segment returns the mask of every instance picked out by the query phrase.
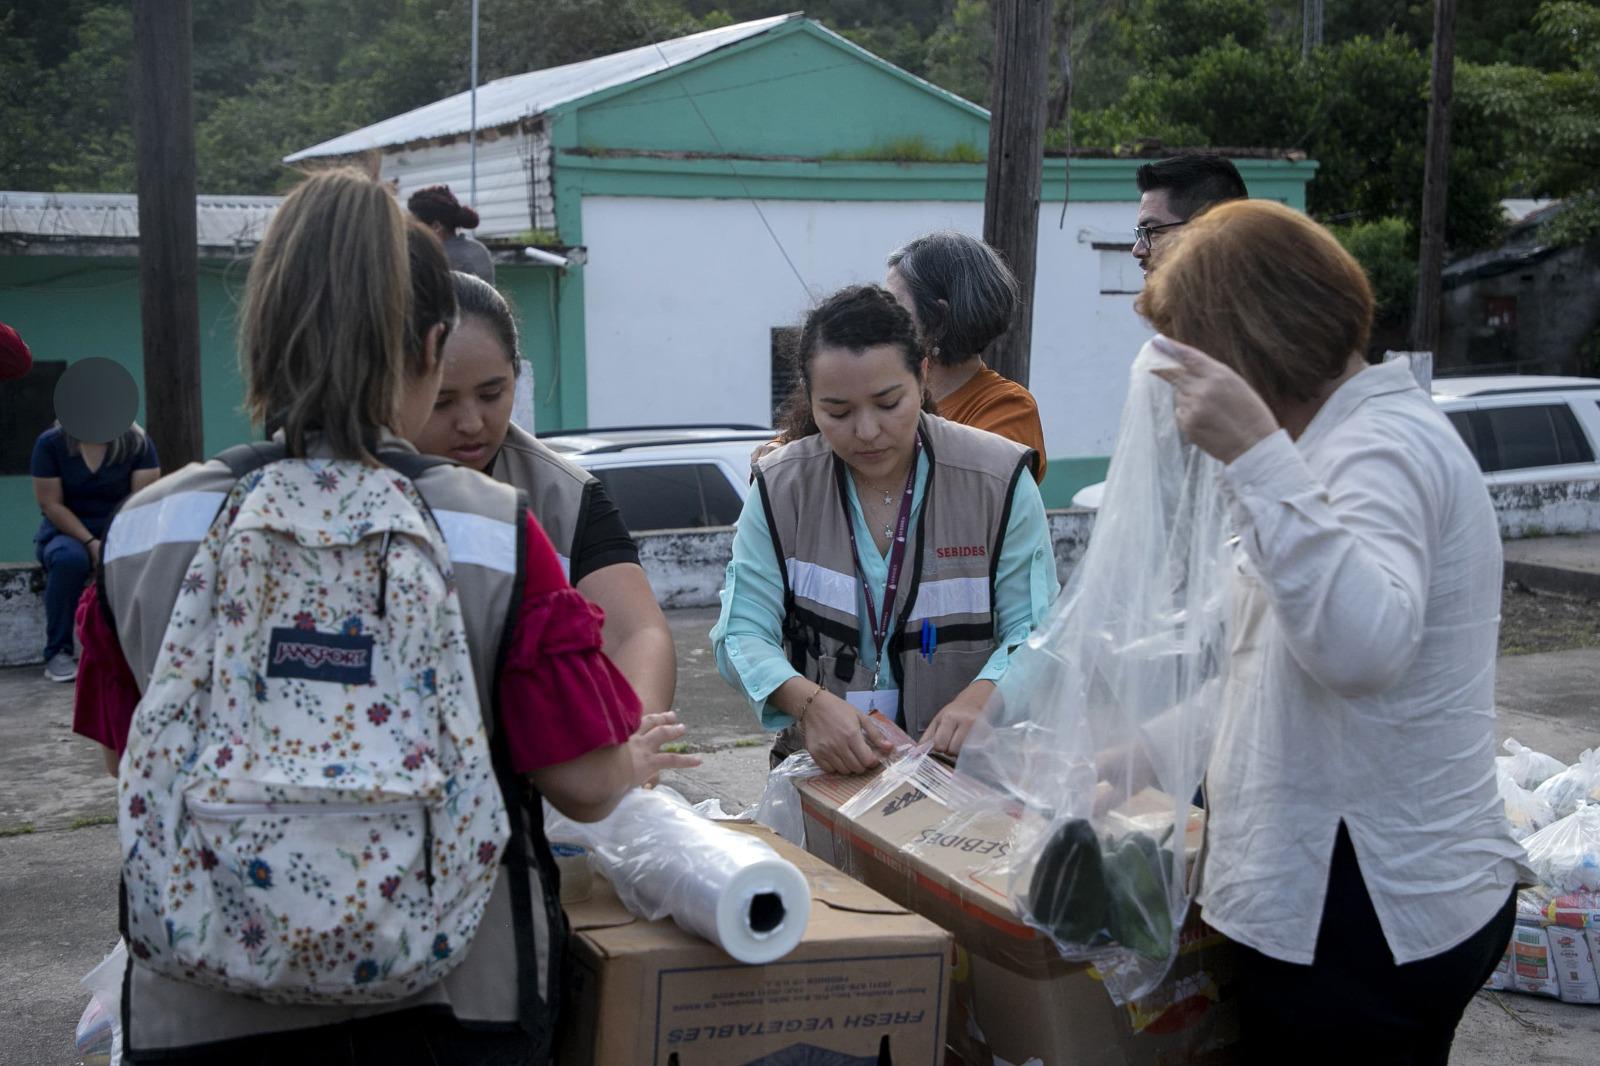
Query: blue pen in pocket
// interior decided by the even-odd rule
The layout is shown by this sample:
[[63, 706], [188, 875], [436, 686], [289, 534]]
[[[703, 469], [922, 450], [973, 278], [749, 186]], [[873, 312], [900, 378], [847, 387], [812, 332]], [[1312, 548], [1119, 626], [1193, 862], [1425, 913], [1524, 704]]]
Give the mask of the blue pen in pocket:
[[920, 642], [921, 654], [925, 660], [930, 662], [936, 647], [936, 628], [926, 617], [922, 622], [920, 633]]

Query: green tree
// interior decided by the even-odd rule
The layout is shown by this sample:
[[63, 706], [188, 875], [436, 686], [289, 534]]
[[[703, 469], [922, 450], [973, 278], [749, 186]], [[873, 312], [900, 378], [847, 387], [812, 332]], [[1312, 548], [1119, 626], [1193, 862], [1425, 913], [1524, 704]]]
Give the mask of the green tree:
[[1547, 238], [1562, 243], [1577, 243], [1600, 235], [1600, 8], [1573, 0], [1556, 0], [1542, 4], [1535, 19], [1539, 31], [1562, 55], [1562, 65], [1548, 72], [1504, 63], [1467, 70], [1457, 95], [1504, 129], [1511, 148], [1512, 176], [1526, 194], [1567, 198], [1567, 210], [1547, 224]]
[[1376, 304], [1375, 324], [1380, 334], [1386, 328], [1404, 327], [1409, 321], [1415, 295], [1418, 269], [1411, 226], [1403, 218], [1389, 217], [1367, 222], [1330, 226], [1332, 233], [1362, 266], [1372, 288]]

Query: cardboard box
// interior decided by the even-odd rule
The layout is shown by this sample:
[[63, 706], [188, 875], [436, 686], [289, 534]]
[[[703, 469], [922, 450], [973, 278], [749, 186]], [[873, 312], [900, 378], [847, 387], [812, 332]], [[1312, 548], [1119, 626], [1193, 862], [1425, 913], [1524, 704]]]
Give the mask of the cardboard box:
[[[870, 809], [851, 819], [840, 810], [864, 790], [876, 787], [877, 775], [845, 776], [826, 775], [798, 782], [808, 850], [901, 904], [917, 911], [953, 932], [961, 946], [1020, 975], [1038, 977], [1059, 975], [1082, 965], [1063, 961], [1051, 940], [1028, 925], [1012, 910], [1003, 874], [997, 870], [1021, 836], [1044, 829], [1038, 823], [1000, 812], [968, 820], [954, 830], [945, 824], [952, 813], [947, 801], [951, 771], [931, 761], [915, 782], [906, 781], [877, 800]], [[1200, 821], [1193, 818], [1187, 828], [1191, 853], [1198, 846]], [[1128, 811], [1132, 818], [1149, 818], [1153, 803], [1147, 801]]]
[[[1120, 1008], [1113, 1003], [1091, 966], [1063, 960], [1051, 940], [1022, 921], [1012, 909], [997, 861], [1005, 859], [1019, 837], [1039, 827], [1001, 812], [950, 826], [948, 796], [935, 771], [886, 791], [875, 787], [876, 777], [822, 777], [799, 783], [808, 849], [886, 895], [952, 931], [959, 948], [971, 953], [969, 980], [960, 990], [969, 994], [972, 1020], [995, 1055], [1014, 1063], [1037, 1057], [1047, 1064], [1163, 1064], [1227, 1061], [1237, 1040], [1237, 1005], [1232, 994], [1236, 966], [1231, 944], [1190, 914], [1180, 955], [1165, 983], [1146, 999]], [[884, 794], [853, 818], [842, 811], [867, 787]], [[1124, 813], [1133, 818], [1157, 817], [1161, 803], [1147, 802]], [[1193, 818], [1185, 830], [1191, 850], [1198, 845], [1200, 822]], [[951, 1032], [952, 1048], [967, 1034]]]
[[591, 898], [568, 906], [574, 964], [567, 1005], [567, 1031], [556, 1060], [565, 1066], [593, 1063], [666, 1066], [747, 1066], [754, 1063], [937, 1066], [942, 1062], [952, 948], [949, 934], [759, 827], [743, 827], [761, 837], [805, 873], [812, 889], [812, 907], [805, 937], [789, 957], [761, 967], [738, 964], [713, 944], [680, 930], [672, 921], [643, 922], [623, 909], [610, 885], [597, 876]]
[[980, 957], [973, 957], [971, 982], [975, 995], [975, 1016], [993, 1053], [1014, 1064], [1036, 1059], [1048, 1066], [1164, 1066], [1232, 1063], [1238, 1038], [1238, 1018], [1233, 992], [1237, 960], [1230, 943], [1193, 917], [1186, 941], [1165, 982], [1149, 996], [1119, 1009], [1113, 1004], [1092, 967], [1082, 967], [1053, 978], [1029, 978], [1018, 975]]

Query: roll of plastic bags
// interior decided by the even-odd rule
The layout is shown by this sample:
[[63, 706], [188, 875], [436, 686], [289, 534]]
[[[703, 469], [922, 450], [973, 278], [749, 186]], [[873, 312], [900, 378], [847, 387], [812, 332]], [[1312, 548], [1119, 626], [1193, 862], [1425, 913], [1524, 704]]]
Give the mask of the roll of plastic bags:
[[1512, 834], [1516, 840], [1521, 841], [1552, 823], [1557, 817], [1546, 799], [1516, 784], [1509, 772], [1503, 765], [1496, 765], [1497, 786], [1505, 807]]
[[1528, 863], [1542, 885], [1554, 889], [1557, 894], [1600, 891], [1600, 804], [1579, 804], [1577, 810], [1524, 840], [1523, 845], [1528, 855]]
[[1565, 764], [1551, 756], [1535, 751], [1520, 743], [1514, 738], [1508, 738], [1501, 747], [1510, 754], [1497, 758], [1497, 763], [1505, 768], [1520, 787], [1534, 791], [1548, 779], [1566, 769]]
[[723, 827], [653, 791], [636, 789], [627, 794], [608, 818], [596, 823], [577, 823], [546, 807], [547, 836], [581, 842], [590, 849], [592, 862], [612, 885], [624, 906], [635, 916], [652, 921], [670, 917], [682, 929], [716, 944], [739, 962], [765, 964], [786, 956], [800, 942], [809, 919], [811, 900], [809, 884], [799, 869], [758, 838]]
[[1600, 801], [1600, 794], [1595, 793], [1600, 787], [1600, 749], [1590, 749], [1581, 753], [1577, 762], [1546, 779], [1535, 791], [1535, 795], [1549, 804], [1556, 818], [1566, 817], [1574, 812], [1581, 802]]
[[1147, 344], [1136, 358], [1101, 506], [1087, 551], [1049, 615], [1012, 659], [998, 690], [964, 745], [957, 769], [987, 787], [982, 791], [1045, 828], [1014, 846], [999, 870], [1018, 915], [1051, 937], [1065, 958], [1095, 962], [1113, 999], [1122, 1003], [1146, 994], [1162, 980], [1171, 963], [1190, 900], [1185, 836], [1190, 804], [1207, 765], [1225, 694], [1231, 583], [1238, 560], [1218, 479], [1220, 464], [1183, 440], [1175, 422], [1171, 387], [1150, 372], [1171, 362]]

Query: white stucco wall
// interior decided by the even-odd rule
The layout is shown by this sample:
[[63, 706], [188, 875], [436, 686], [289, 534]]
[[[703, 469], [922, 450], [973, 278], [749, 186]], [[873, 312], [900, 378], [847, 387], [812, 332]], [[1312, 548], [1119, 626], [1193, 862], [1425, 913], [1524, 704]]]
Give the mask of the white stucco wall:
[[[720, 421], [764, 422], [769, 418], [770, 330], [799, 323], [810, 300], [749, 201], [585, 197], [582, 216], [585, 246], [588, 418], [591, 425]], [[1136, 207], [1133, 203], [1072, 204], [1065, 228], [1058, 228], [1059, 205], [1045, 205], [1041, 216], [1031, 388], [1039, 399], [1050, 457], [1109, 455], [1126, 387], [1127, 369], [1148, 332], [1132, 310], [1132, 294], [1103, 295], [1101, 290], [1135, 288], [1140, 275], [1126, 250], [1095, 251], [1094, 241], [1130, 242]], [[851, 282], [882, 281], [885, 255], [914, 236], [943, 227], [981, 234], [982, 203], [763, 201], [760, 209], [813, 294], [822, 295]]]

